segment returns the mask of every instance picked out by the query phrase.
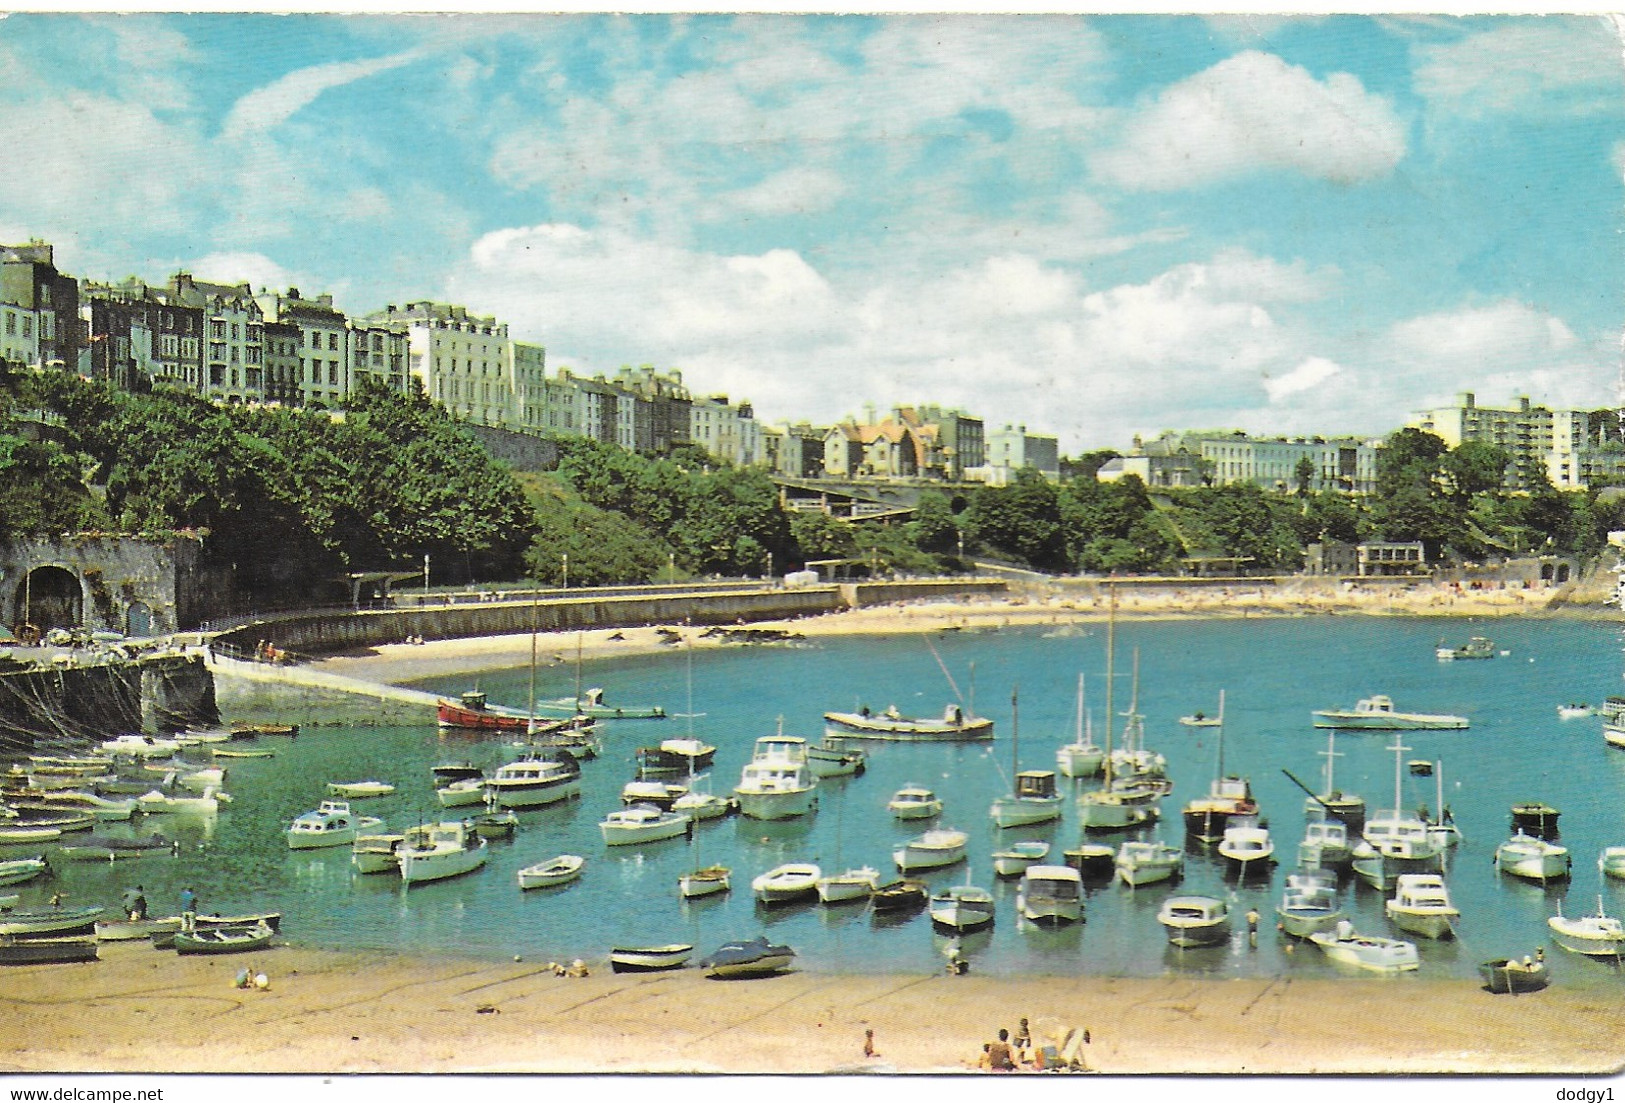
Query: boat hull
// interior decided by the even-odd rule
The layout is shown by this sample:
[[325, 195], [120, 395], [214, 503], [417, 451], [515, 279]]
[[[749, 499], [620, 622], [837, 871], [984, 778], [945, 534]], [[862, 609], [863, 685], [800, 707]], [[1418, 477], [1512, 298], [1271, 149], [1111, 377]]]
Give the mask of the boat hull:
[[719, 868], [682, 875], [679, 879], [679, 895], [685, 899], [697, 899], [730, 891], [731, 885], [730, 871]]
[[1463, 730], [1469, 727], [1468, 720], [1461, 717], [1442, 715], [1410, 714], [1396, 714], [1376, 715], [1345, 712], [1314, 712], [1313, 727], [1320, 729], [1389, 731], [1394, 730]]
[[99, 906], [45, 908], [37, 911], [11, 911], [0, 914], [0, 935], [66, 934], [91, 933], [95, 923], [106, 910]]
[[1479, 972], [1488, 990], [1498, 994], [1516, 994], [1537, 991], [1546, 987], [1550, 979], [1542, 962], [1525, 963], [1506, 959], [1498, 959], [1479, 965]]
[[815, 797], [815, 789], [809, 787], [801, 790], [767, 792], [739, 789], [735, 789], [734, 794], [739, 806], [740, 813], [751, 818], [770, 821], [795, 818], [806, 814], [812, 809]]
[[1387, 918], [1400, 930], [1430, 939], [1441, 940], [1455, 937], [1454, 921], [1460, 916], [1455, 912], [1420, 912], [1395, 906], [1390, 903], [1386, 907]]
[[610, 951], [610, 964], [613, 972], [646, 972], [670, 970], [684, 967], [692, 955], [694, 947], [690, 945], [670, 945], [668, 946], [633, 948], [627, 947], [615, 948]]
[[1001, 797], [996, 799], [991, 807], [990, 814], [996, 826], [1005, 828], [1049, 822], [1061, 818], [1064, 798], [1057, 796], [1049, 798]]
[[572, 882], [580, 877], [584, 867], [584, 860], [578, 856], [562, 855], [551, 861], [520, 869], [516, 875], [517, 883], [522, 890], [557, 886]]
[[95, 938], [80, 938], [0, 940], [0, 965], [23, 965], [69, 963], [99, 960], [99, 951]]
[[825, 713], [826, 735], [835, 738], [859, 738], [882, 741], [967, 742], [993, 739], [993, 719], [971, 718], [954, 725], [938, 719], [887, 718], [882, 715], [864, 716], [858, 713]]
[[266, 948], [270, 943], [275, 933], [267, 926], [262, 925], [254, 928], [233, 928], [227, 927], [177, 932], [174, 936], [174, 948], [179, 955], [217, 955], [248, 952]]
[[402, 882], [408, 885], [424, 883], [467, 874], [482, 867], [486, 863], [488, 847], [482, 838], [476, 844], [453, 850], [444, 848], [419, 853], [405, 848], [399, 853], [399, 869]]
[[524, 809], [541, 807], [575, 798], [580, 795], [579, 778], [573, 778], [545, 783], [502, 785], [488, 781], [487, 788], [490, 802], [497, 807], [509, 809]]

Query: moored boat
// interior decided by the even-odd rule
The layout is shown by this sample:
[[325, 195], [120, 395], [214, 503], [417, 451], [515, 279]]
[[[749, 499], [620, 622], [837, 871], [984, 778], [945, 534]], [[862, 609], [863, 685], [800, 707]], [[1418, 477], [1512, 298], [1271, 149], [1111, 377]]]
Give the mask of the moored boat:
[[1310, 869], [1290, 874], [1276, 911], [1279, 929], [1290, 937], [1303, 939], [1318, 931], [1328, 930], [1343, 918], [1344, 912], [1336, 893], [1336, 877], [1332, 871]]
[[870, 897], [871, 907], [877, 911], [900, 911], [926, 906], [930, 890], [924, 881], [905, 878], [891, 881], [876, 887]]
[[1567, 848], [1538, 837], [1519, 832], [1496, 848], [1494, 860], [1498, 872], [1544, 883], [1549, 881], [1567, 878], [1570, 872], [1571, 859]]
[[645, 780], [636, 780], [627, 783], [622, 787], [621, 798], [623, 805], [647, 804], [665, 811], [672, 811], [676, 801], [687, 794], [689, 790], [687, 786], [659, 781]]
[[813, 808], [818, 780], [809, 770], [806, 755], [806, 740], [792, 736], [775, 735], [757, 738], [752, 760], [743, 767], [739, 784], [733, 789], [741, 814], [755, 819], [774, 820], [794, 818], [808, 813]]
[[985, 889], [969, 884], [962, 884], [947, 887], [932, 895], [928, 904], [928, 910], [933, 923], [953, 931], [965, 931], [977, 929], [992, 923], [995, 919], [996, 909], [992, 894]]
[[451, 780], [443, 786], [436, 789], [436, 797], [442, 808], [461, 807], [484, 803], [486, 799], [485, 779], [481, 776]]
[[1598, 864], [1599, 871], [1605, 876], [1625, 881], [1625, 846], [1610, 846], [1605, 848], [1599, 853]]
[[1549, 978], [1544, 961], [1526, 955], [1523, 959], [1500, 958], [1482, 963], [1478, 968], [1488, 990], [1500, 994], [1517, 994], [1541, 990], [1549, 984]]
[[519, 888], [523, 890], [566, 884], [579, 878], [586, 862], [583, 857], [571, 854], [561, 854], [552, 858], [520, 869], [516, 875]]
[[327, 790], [333, 796], [353, 799], [360, 798], [372, 798], [386, 796], [395, 793], [395, 785], [374, 780], [363, 780], [354, 782], [328, 783]]
[[1349, 828], [1340, 820], [1306, 821], [1304, 837], [1299, 843], [1298, 858], [1301, 865], [1310, 867], [1339, 868], [1346, 869], [1352, 862], [1353, 852], [1349, 839]]
[[1625, 956], [1625, 926], [1619, 918], [1607, 915], [1600, 894], [1597, 899], [1597, 911], [1595, 915], [1572, 918], [1563, 916], [1560, 903], [1557, 915], [1548, 918], [1547, 923], [1554, 940], [1564, 949], [1587, 956], [1620, 959]]
[[1120, 845], [1114, 859], [1114, 872], [1124, 883], [1132, 887], [1169, 880], [1181, 876], [1184, 864], [1184, 853], [1180, 848], [1155, 840], [1127, 840]]
[[569, 751], [559, 750], [548, 754], [536, 754], [502, 765], [486, 780], [486, 791], [489, 802], [496, 808], [528, 808], [539, 807], [577, 797], [580, 793], [580, 766]]
[[1351, 923], [1347, 919], [1339, 921], [1331, 931], [1316, 931], [1309, 936], [1311, 941], [1321, 948], [1329, 960], [1342, 964], [1385, 973], [1415, 970], [1419, 968], [1419, 957], [1415, 943], [1377, 936], [1367, 936], [1356, 933]]
[[23, 883], [38, 877], [50, 868], [43, 855], [39, 857], [22, 858], [0, 861], [0, 885], [6, 885]]
[[612, 971], [618, 973], [660, 971], [680, 968], [686, 965], [692, 955], [694, 948], [692, 944], [670, 944], [659, 946], [633, 947], [617, 947], [612, 949], [609, 955]]
[[1084, 675], [1080, 672], [1078, 679], [1076, 714], [1075, 722], [1076, 728], [1072, 742], [1063, 745], [1056, 750], [1057, 770], [1064, 776], [1070, 778], [1090, 777], [1099, 773], [1104, 765], [1106, 750], [1094, 742], [1092, 731], [1092, 719], [1087, 713], [1084, 702]]
[[1399, 712], [1395, 709], [1391, 698], [1385, 695], [1376, 695], [1358, 701], [1354, 708], [1317, 710], [1312, 713], [1314, 727], [1353, 730], [1461, 730], [1469, 727], [1468, 718], [1452, 715]]
[[921, 869], [938, 868], [954, 864], [964, 859], [968, 837], [964, 831], [945, 829], [934, 829], [906, 842], [893, 851], [894, 862], [902, 873]]
[[640, 774], [693, 774], [711, 766], [717, 748], [695, 737], [680, 737], [662, 740], [657, 746], [638, 748], [636, 755]]
[[98, 943], [94, 937], [71, 937], [28, 939], [0, 936], [0, 965], [24, 965], [69, 963], [99, 960]]
[[305, 813], [296, 818], [284, 834], [290, 849], [306, 849], [353, 845], [359, 830], [374, 828], [382, 825], [382, 820], [376, 817], [358, 817], [351, 810], [347, 801], [323, 800], [316, 810]]
[[1385, 913], [1390, 921], [1401, 930], [1432, 939], [1451, 938], [1455, 936], [1455, 923], [1460, 917], [1460, 911], [1452, 904], [1443, 878], [1436, 874], [1406, 874], [1398, 876], [1395, 896], [1385, 902]]
[[1015, 842], [1004, 848], [993, 853], [992, 860], [994, 871], [997, 876], [1010, 878], [1019, 876], [1032, 864], [1043, 861], [1048, 855], [1051, 849], [1050, 844], [1041, 840], [1028, 840]]
[[1461, 660], [1480, 660], [1493, 658], [1496, 654], [1495, 643], [1484, 637], [1474, 636], [1465, 644], [1458, 647], [1439, 646], [1436, 650], [1436, 657], [1442, 661]]
[[1540, 801], [1517, 802], [1511, 806], [1511, 830], [1516, 833], [1522, 833], [1548, 840], [1554, 840], [1559, 836], [1558, 823], [1561, 812], [1550, 805]]
[[1082, 879], [1079, 871], [1069, 866], [1051, 865], [1032, 865], [1024, 872], [1017, 890], [1016, 907], [1018, 914], [1028, 921], [1043, 923], [1065, 923], [1082, 919]]
[[903, 716], [893, 705], [880, 713], [872, 713], [865, 707], [856, 712], [825, 712], [826, 731], [828, 735], [895, 741], [973, 741], [993, 738], [994, 720], [970, 715], [956, 703], [945, 707], [942, 718], [920, 718]]
[[1274, 862], [1272, 840], [1268, 829], [1262, 826], [1256, 816], [1232, 815], [1216, 848], [1218, 854], [1224, 860], [1227, 874], [1239, 880], [1255, 876], [1266, 876]]
[[867, 751], [857, 747], [846, 747], [826, 737], [826, 743], [810, 745], [806, 751], [809, 770], [816, 777], [858, 776], [865, 772], [867, 763]]
[[149, 939], [156, 933], [180, 931], [184, 918], [180, 916], [97, 921], [94, 925], [95, 938], [99, 941], [131, 941]]
[[752, 940], [726, 943], [697, 963], [709, 976], [723, 978], [763, 976], [781, 972], [789, 967], [796, 955], [794, 950], [786, 945], [772, 944], [764, 935]]
[[598, 824], [605, 845], [626, 845], [653, 842], [673, 838], [689, 831], [692, 823], [686, 815], [647, 804], [638, 804], [611, 812]]
[[784, 863], [752, 879], [752, 890], [758, 902], [767, 905], [787, 903], [813, 896], [817, 894], [817, 883], [822, 874], [818, 866], [811, 863]]
[[995, 798], [990, 810], [991, 819], [1000, 828], [1023, 826], [1060, 819], [1065, 798], [1056, 790], [1055, 772], [1047, 770], [1030, 770], [1016, 773], [1014, 793]]
[[1182, 948], [1208, 946], [1227, 942], [1230, 934], [1230, 921], [1228, 905], [1223, 899], [1199, 895], [1183, 895], [1167, 898], [1160, 907], [1157, 916], [1158, 921], [1163, 927], [1170, 944]]
[[538, 702], [536, 707], [541, 711], [560, 712], [606, 719], [652, 719], [665, 718], [666, 714], [662, 706], [642, 705], [614, 705], [606, 702], [604, 688], [591, 686], [578, 696], [559, 698]]
[[402, 834], [376, 834], [372, 835], [358, 835], [352, 845], [352, 866], [360, 874], [395, 872], [399, 870], [399, 847], [406, 837]]
[[182, 930], [175, 933], [173, 940], [174, 949], [180, 955], [214, 955], [247, 952], [262, 949], [270, 945], [275, 933], [268, 924], [262, 922], [253, 925], [198, 928], [190, 931]]
[[408, 885], [440, 880], [468, 873], [483, 866], [488, 857], [488, 843], [478, 833], [471, 822], [457, 820], [418, 825], [408, 829], [396, 850], [401, 881]]
[[730, 891], [731, 885], [731, 870], [727, 867], [719, 865], [711, 865], [688, 872], [679, 877], [679, 895], [684, 899], [700, 898]]
[[23, 936], [42, 934], [71, 934], [92, 932], [96, 921], [103, 915], [106, 909], [97, 905], [72, 906], [55, 905], [26, 910], [14, 909], [0, 913], [0, 935]]
[[868, 899], [880, 885], [880, 872], [873, 867], [865, 866], [845, 870], [838, 874], [822, 876], [816, 882], [818, 897], [825, 904], [852, 902]]
[[930, 789], [910, 784], [895, 793], [887, 805], [888, 810], [896, 819], [921, 819], [930, 818], [940, 814], [943, 808], [943, 802]]

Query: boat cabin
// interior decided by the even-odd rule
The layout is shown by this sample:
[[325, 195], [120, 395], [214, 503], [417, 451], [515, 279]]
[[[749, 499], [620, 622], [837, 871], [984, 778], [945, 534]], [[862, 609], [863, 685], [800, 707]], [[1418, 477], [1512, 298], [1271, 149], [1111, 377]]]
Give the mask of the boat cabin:
[[753, 763], [775, 763], [800, 765], [806, 763], [806, 739], [790, 736], [775, 735], [757, 738], [753, 753]]
[[1020, 798], [1035, 798], [1044, 799], [1053, 798], [1056, 794], [1055, 772], [1051, 771], [1022, 771], [1016, 775], [1015, 797]]

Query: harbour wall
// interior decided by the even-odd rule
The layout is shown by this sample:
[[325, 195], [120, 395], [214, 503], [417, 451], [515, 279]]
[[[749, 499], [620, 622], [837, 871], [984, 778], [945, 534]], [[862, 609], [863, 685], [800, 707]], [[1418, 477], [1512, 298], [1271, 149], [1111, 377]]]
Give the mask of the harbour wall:
[[158, 732], [219, 723], [213, 680], [200, 653], [97, 662], [89, 665], [56, 664], [0, 673], [0, 746], [11, 752], [51, 748], [67, 748], [126, 732]]

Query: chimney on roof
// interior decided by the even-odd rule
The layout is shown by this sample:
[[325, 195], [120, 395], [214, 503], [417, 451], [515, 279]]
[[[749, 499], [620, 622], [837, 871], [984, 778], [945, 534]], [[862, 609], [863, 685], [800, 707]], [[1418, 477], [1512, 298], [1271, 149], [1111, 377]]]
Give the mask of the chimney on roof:
[[290, 286], [287, 293], [287, 298], [291, 300], [300, 300], [301, 296], [298, 288]]

